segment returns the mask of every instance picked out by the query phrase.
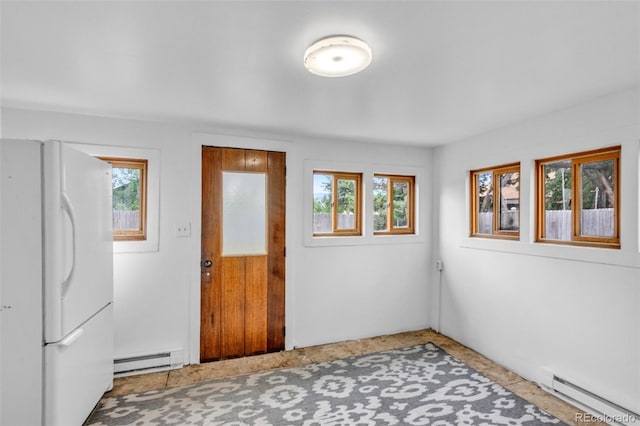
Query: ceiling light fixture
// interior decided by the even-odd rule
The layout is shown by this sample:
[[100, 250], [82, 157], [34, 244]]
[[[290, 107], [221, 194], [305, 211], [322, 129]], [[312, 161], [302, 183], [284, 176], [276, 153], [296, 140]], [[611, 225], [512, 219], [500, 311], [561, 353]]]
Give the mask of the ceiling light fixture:
[[339, 77], [348, 76], [359, 72], [365, 69], [372, 61], [372, 52], [369, 46], [363, 41], [354, 37], [341, 35], [327, 37], [319, 40], [310, 46], [306, 51], [304, 55], [304, 66], [312, 73], [320, 76], [329, 77]]

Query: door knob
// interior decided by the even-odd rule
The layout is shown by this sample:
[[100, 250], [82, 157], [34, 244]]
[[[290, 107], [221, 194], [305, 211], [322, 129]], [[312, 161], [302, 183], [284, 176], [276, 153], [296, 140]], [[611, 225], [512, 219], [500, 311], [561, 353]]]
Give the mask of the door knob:
[[212, 261], [208, 259], [204, 260], [201, 264], [201, 273], [205, 276], [207, 281], [210, 280], [210, 269], [212, 266]]

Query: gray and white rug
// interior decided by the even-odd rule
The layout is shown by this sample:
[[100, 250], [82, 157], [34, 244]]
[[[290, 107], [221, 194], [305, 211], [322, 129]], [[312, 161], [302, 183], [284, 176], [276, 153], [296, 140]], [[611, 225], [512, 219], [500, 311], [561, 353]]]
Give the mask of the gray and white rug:
[[192, 385], [121, 396], [104, 398], [97, 409], [85, 424], [90, 425], [313, 425], [511, 425], [565, 424], [552, 416], [488, 379], [432, 343], [410, 347], [298, 367], [204, 382]]

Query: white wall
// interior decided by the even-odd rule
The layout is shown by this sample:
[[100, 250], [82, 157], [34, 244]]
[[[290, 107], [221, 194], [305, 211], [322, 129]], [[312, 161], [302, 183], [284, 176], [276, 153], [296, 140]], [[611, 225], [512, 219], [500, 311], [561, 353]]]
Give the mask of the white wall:
[[[538, 369], [544, 366], [578, 382], [588, 389], [636, 411], [640, 410], [640, 256], [638, 252], [639, 134], [640, 110], [637, 89], [616, 94], [566, 110], [517, 124], [434, 150], [434, 199], [437, 228], [435, 254], [445, 262], [441, 278], [441, 306], [438, 310], [438, 276], [433, 279], [432, 324], [439, 324], [442, 332], [531, 380], [536, 380]], [[533, 212], [533, 166], [535, 159], [622, 144], [621, 175], [621, 250], [558, 246], [534, 243]], [[509, 163], [521, 161], [521, 241], [500, 241], [469, 237], [469, 170]]]
[[[431, 209], [428, 202], [431, 198], [430, 173], [430, 151], [426, 149], [320, 140], [277, 141], [254, 138], [202, 133], [195, 133], [192, 139], [193, 170], [200, 170], [199, 153], [201, 145], [224, 146], [285, 151], [287, 156], [287, 237], [286, 304], [287, 348], [300, 347], [424, 328], [428, 326], [427, 298], [429, 277], [426, 259], [430, 258]], [[365, 197], [369, 190], [366, 176], [373, 171], [417, 174], [419, 189], [419, 235], [415, 236], [389, 238], [372, 236], [372, 231], [366, 221], [371, 212], [365, 216], [365, 237], [322, 239], [310, 242], [311, 227], [312, 186], [309, 162], [324, 170], [360, 171], [365, 174]], [[199, 252], [199, 239], [194, 235], [193, 248]], [[200, 205], [195, 204], [192, 211], [198, 212]], [[199, 284], [195, 280], [193, 291], [197, 291]], [[198, 224], [193, 233], [199, 235]]]
[[2, 116], [2, 137], [41, 139], [57, 139], [82, 143], [160, 149], [161, 175], [159, 250], [155, 252], [137, 253], [119, 253], [114, 256], [114, 313], [116, 320], [115, 344], [117, 356], [147, 353], [187, 347], [189, 336], [189, 285], [190, 244], [187, 239], [174, 237], [173, 228], [175, 223], [189, 220], [189, 194], [183, 190], [188, 181], [183, 177], [189, 175], [189, 160], [185, 146], [190, 134], [184, 129], [160, 124], [98, 118], [87, 116], [4, 109]]
[[[220, 135], [215, 129], [79, 115], [4, 108], [2, 112], [2, 138], [56, 139], [84, 143], [160, 150], [160, 205], [159, 248], [157, 252], [114, 254], [115, 305], [116, 329], [115, 335], [116, 355], [121, 356], [184, 348], [186, 361], [198, 362], [200, 228], [199, 198], [200, 168], [199, 147], [204, 144], [287, 151], [287, 263], [286, 304], [287, 348], [372, 336], [427, 327], [428, 264], [425, 260], [431, 258], [430, 171], [431, 152], [425, 149], [308, 139], [291, 141]], [[368, 241], [345, 246], [312, 247], [305, 243], [305, 203], [311, 203], [311, 188], [305, 188], [305, 159], [339, 167], [345, 163], [354, 163], [366, 170], [391, 169], [401, 170], [408, 164], [411, 171], [420, 170], [421, 232], [417, 238]], [[175, 225], [191, 222], [192, 238], [175, 238]]]
[[[186, 360], [196, 360], [199, 295], [199, 147], [202, 143], [286, 151], [288, 172], [287, 197], [287, 348], [350, 339], [438, 325], [442, 332], [475, 349], [529, 379], [535, 380], [538, 368], [546, 365], [590, 389], [638, 412], [640, 397], [640, 256], [638, 252], [639, 132], [638, 91], [621, 93], [573, 108], [518, 124], [435, 150], [433, 158], [427, 149], [320, 140], [272, 140], [216, 134], [214, 129], [46, 112], [6, 109], [2, 110], [2, 138], [58, 139], [97, 144], [156, 149], [160, 151], [160, 230], [159, 251], [146, 253], [120, 253], [115, 256], [116, 351], [119, 356], [183, 347]], [[622, 145], [622, 249], [616, 250], [533, 244], [532, 187], [533, 161], [538, 158], [618, 144]], [[305, 237], [305, 204], [311, 189], [305, 186], [305, 164], [311, 162], [339, 168], [346, 164], [360, 166], [365, 171], [399, 168], [421, 169], [420, 196], [420, 237], [403, 241], [363, 239], [360, 243], [341, 245], [312, 245]], [[522, 228], [520, 241], [499, 241], [468, 238], [468, 170], [507, 163], [521, 161]], [[438, 276], [431, 272], [434, 257], [443, 259], [441, 306], [438, 310]], [[175, 238], [174, 224], [186, 222], [192, 225], [192, 238]], [[435, 256], [430, 255], [433, 239]]]

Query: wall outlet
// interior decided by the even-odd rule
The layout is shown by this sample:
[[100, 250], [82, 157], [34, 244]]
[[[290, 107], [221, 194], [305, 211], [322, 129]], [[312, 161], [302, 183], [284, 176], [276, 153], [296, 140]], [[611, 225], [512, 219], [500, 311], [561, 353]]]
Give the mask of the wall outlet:
[[443, 261], [441, 260], [436, 260], [435, 264], [436, 270], [441, 271], [443, 270]]
[[191, 233], [191, 230], [190, 223], [186, 222], [188, 223], [183, 223], [175, 225], [175, 236], [178, 237], [190, 237]]

